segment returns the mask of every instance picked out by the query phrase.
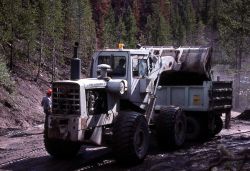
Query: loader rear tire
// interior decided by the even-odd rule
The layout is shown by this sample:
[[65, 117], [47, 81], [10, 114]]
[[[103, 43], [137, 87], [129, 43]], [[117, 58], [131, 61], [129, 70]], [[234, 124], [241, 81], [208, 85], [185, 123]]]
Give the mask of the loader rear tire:
[[114, 155], [116, 159], [119, 163], [127, 165], [131, 165], [139, 163], [143, 161], [147, 154], [148, 149], [149, 145], [149, 130], [146, 119], [143, 115], [135, 113], [131, 113], [133, 114], [119, 114], [116, 119], [114, 123], [113, 132], [113, 149]]
[[48, 118], [46, 115], [44, 130], [44, 145], [47, 152], [52, 156], [56, 158], [67, 159], [74, 158], [72, 157], [76, 156], [81, 146], [81, 144], [79, 143], [68, 141], [56, 139], [52, 139], [48, 137], [48, 128], [47, 124]]
[[170, 107], [165, 107], [161, 108], [159, 116], [157, 117], [156, 124], [156, 133], [158, 141], [158, 143], [162, 148], [167, 149], [174, 149], [178, 148], [184, 144], [186, 137], [186, 117], [181, 108], [172, 106]]

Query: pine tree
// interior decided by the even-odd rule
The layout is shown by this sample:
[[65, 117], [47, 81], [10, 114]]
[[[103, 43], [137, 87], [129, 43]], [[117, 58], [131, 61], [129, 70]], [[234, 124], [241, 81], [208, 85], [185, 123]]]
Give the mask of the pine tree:
[[116, 34], [114, 34], [116, 31], [115, 17], [114, 10], [112, 8], [109, 10], [109, 14], [105, 17], [105, 22], [104, 31], [103, 35], [104, 47], [110, 47], [108, 48], [114, 47], [114, 46], [117, 42], [116, 43], [117, 39]]
[[147, 20], [147, 24], [145, 28], [146, 31], [147, 41], [148, 44], [157, 45], [165, 45], [169, 43], [170, 41], [170, 32], [169, 23], [159, 9], [160, 9], [160, 3], [156, 2], [155, 1], [152, 5], [153, 13], [149, 16]]
[[196, 38], [195, 33], [197, 36], [197, 29], [201, 23], [198, 22], [196, 26], [196, 23], [195, 12], [192, 5], [191, 0], [188, 0], [184, 2], [184, 11], [183, 22], [185, 26], [186, 34], [186, 40], [187, 44], [193, 44], [196, 40], [198, 36]]
[[239, 89], [240, 81], [240, 74], [242, 67], [242, 58], [247, 54], [250, 52], [248, 46], [250, 42], [249, 40], [250, 32], [250, 18], [249, 20], [250, 12], [250, 1], [246, 0], [233, 0], [229, 1], [221, 1], [220, 3], [219, 10], [220, 8], [218, 24], [219, 32], [222, 44], [230, 57], [234, 57], [235, 62], [236, 61], [235, 65], [236, 71], [237, 71], [235, 76], [236, 82], [236, 86], [235, 93], [236, 91], [235, 102], [235, 108], [239, 107], [239, 97], [240, 87]]
[[202, 46], [200, 45], [205, 45], [208, 43], [205, 40], [205, 26], [202, 21], [203, 20], [198, 20], [197, 23], [196, 23], [192, 33], [193, 35], [193, 39], [192, 44], [195, 45]]
[[208, 25], [214, 30], [218, 30], [218, 23], [219, 15], [219, 11], [220, 1], [222, 0], [211, 0], [211, 2], [209, 4], [210, 7], [208, 13]]
[[172, 4], [171, 9], [171, 14], [170, 27], [171, 39], [173, 43], [174, 46], [178, 46], [183, 45], [183, 44], [185, 37], [185, 31], [184, 26], [182, 22], [181, 17], [179, 13], [179, 6], [178, 8], [177, 4]]
[[118, 43], [122, 43], [126, 44], [126, 30], [124, 22], [122, 17], [119, 17], [118, 19], [118, 23], [116, 28], [117, 36], [117, 41]]
[[36, 22], [38, 29], [39, 39], [38, 37], [39, 43], [39, 56], [38, 69], [37, 74], [35, 80], [36, 81], [37, 81], [40, 75], [41, 67], [44, 55], [46, 50], [45, 43], [45, 36], [48, 30], [48, 21], [49, 5], [47, 1], [46, 1], [41, 0], [37, 1], [37, 18]]
[[27, 51], [26, 55], [29, 63], [30, 60], [30, 54], [36, 46], [36, 44], [35, 44], [38, 32], [37, 30], [38, 30], [36, 23], [37, 16], [36, 7], [36, 3], [28, 2], [21, 8], [20, 18], [19, 21], [22, 27], [20, 28], [21, 37], [26, 41]]
[[57, 59], [58, 50], [61, 48], [61, 37], [63, 29], [62, 18], [62, 6], [61, 1], [58, 1], [54, 0], [50, 2], [50, 11], [52, 11], [52, 12], [49, 19], [50, 19], [49, 24], [50, 22], [48, 29], [49, 27], [49, 32], [48, 36], [50, 36], [52, 41], [52, 49], [50, 49], [51, 59], [50, 59], [52, 62], [52, 81], [54, 81], [56, 79], [57, 75], [56, 71]]
[[23, 27], [20, 27], [19, 18], [21, 2], [17, 0], [6, 1], [8, 0], [4, 0], [2, 1], [1, 2], [1, 25], [3, 29], [1, 36], [1, 41], [4, 47], [6, 47], [6, 51], [9, 51], [9, 53], [5, 55], [7, 55], [9, 56], [9, 60], [8, 65], [10, 70], [12, 70], [14, 61], [15, 51], [16, 50], [15, 47], [16, 42], [19, 38], [19, 29]]
[[146, 44], [149, 45], [151, 45], [153, 41], [153, 30], [152, 32], [153, 28], [153, 23], [151, 15], [147, 17], [147, 24], [146, 24], [144, 33], [142, 37], [146, 40]]
[[84, 63], [83, 66], [84, 64], [85, 73], [87, 73], [89, 69], [89, 65], [91, 60], [91, 56], [96, 46], [96, 41], [95, 24], [92, 18], [92, 12], [89, 0], [78, 0], [80, 1], [79, 5], [80, 11], [80, 34], [79, 32], [80, 46], [81, 48], [79, 53], [80, 53], [82, 60], [83, 58]]
[[127, 11], [126, 9], [126, 14], [124, 16], [124, 21], [126, 33], [125, 41], [126, 47], [130, 48], [134, 48], [136, 45], [137, 41], [136, 37], [137, 31], [136, 21], [132, 11], [130, 7], [128, 7]]
[[[67, 57], [72, 56], [72, 48], [71, 48], [74, 44], [75, 41], [77, 41], [78, 29], [76, 21], [77, 21], [76, 14], [77, 16], [76, 12], [79, 11], [78, 8], [77, 1], [69, 0], [62, 0], [62, 5], [63, 27], [63, 36], [62, 41], [63, 50], [62, 54], [63, 58], [61, 60], [66, 60], [67, 62]], [[62, 62], [64, 61], [60, 61]], [[73, 3], [74, 2], [76, 3]]]

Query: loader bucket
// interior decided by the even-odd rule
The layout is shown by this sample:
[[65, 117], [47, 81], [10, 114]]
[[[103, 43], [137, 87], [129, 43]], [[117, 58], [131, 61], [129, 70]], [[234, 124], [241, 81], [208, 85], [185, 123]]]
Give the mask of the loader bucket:
[[181, 47], [177, 49], [180, 50], [181, 53], [180, 54], [179, 61], [182, 63], [180, 72], [181, 71], [183, 72], [196, 73], [205, 77], [210, 78], [211, 60], [212, 49], [207, 47], [206, 48], [202, 47]]
[[211, 48], [197, 47], [181, 47], [176, 50], [179, 51], [178, 62], [181, 66], [179, 70], [167, 71], [162, 72], [161, 74], [160, 81], [159, 85], [202, 85], [204, 80], [205, 81], [209, 81], [211, 80], [211, 76], [210, 72], [211, 66], [210, 61], [211, 63]]

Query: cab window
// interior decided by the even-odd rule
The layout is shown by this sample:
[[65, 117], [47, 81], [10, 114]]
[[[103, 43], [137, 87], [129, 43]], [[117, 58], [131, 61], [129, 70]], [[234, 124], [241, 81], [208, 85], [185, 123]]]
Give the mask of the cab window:
[[133, 77], [136, 77], [143, 78], [147, 76], [148, 76], [148, 70], [147, 59], [143, 59], [143, 56], [134, 56], [132, 60], [132, 65]]
[[98, 59], [98, 65], [101, 64], [107, 64], [111, 66], [111, 70], [108, 73], [109, 76], [117, 76], [122, 77], [126, 75], [126, 57], [124, 56], [116, 56], [113, 55], [109, 56], [99, 56]]

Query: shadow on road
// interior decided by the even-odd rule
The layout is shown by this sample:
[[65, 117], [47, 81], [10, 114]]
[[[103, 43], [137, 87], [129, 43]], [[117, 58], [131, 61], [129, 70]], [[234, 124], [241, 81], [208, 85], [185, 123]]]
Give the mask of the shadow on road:
[[206, 170], [210, 164], [218, 158], [218, 145], [223, 145], [236, 154], [238, 150], [249, 147], [249, 134], [237, 134], [233, 136], [231, 135], [217, 136], [209, 140], [196, 142], [187, 142], [181, 149], [175, 150], [163, 150], [159, 148], [156, 140], [151, 136], [149, 153], [144, 162], [135, 166], [128, 167], [124, 167], [116, 163], [110, 149], [103, 147], [84, 146], [81, 150], [78, 156], [70, 160], [58, 160], [48, 155], [45, 150], [36, 152], [33, 154], [28, 153], [22, 158], [18, 158], [9, 162], [4, 164], [0, 164], [0, 169], [17, 171], [22, 170], [48, 171], [53, 170], [63, 171], [74, 170], [95, 170], [107, 171], [111, 170], [120, 171], [127, 170], [134, 171], [138, 171], [151, 170], [149, 171], [168, 170], [178, 171], [181, 170]]
[[[36, 154], [29, 156], [27, 153], [27, 156], [23, 155], [25, 157], [11, 161], [7, 163], [2, 166], [0, 164], [0, 169], [17, 171], [22, 170], [50, 171], [51, 170], [65, 171], [72, 170], [94, 170], [103, 169], [122, 170], [126, 170], [129, 168], [119, 166], [115, 161], [112, 154], [110, 149], [103, 147], [98, 147], [98, 148], [91, 146], [83, 147], [79, 153], [75, 158], [68, 160], [56, 159], [48, 155], [43, 151], [41, 153], [37, 152]], [[159, 148], [157, 143], [153, 137], [151, 137], [150, 143], [149, 156], [154, 156], [164, 154], [165, 157], [171, 156], [177, 151], [175, 150], [169, 150], [165, 151], [165, 150]], [[181, 150], [186, 150], [195, 145], [194, 144], [187, 143]], [[203, 142], [196, 143], [196, 145], [201, 145]]]
[[89, 148], [84, 151], [79, 152], [79, 155], [72, 159], [68, 160], [62, 160], [56, 159], [48, 155], [45, 156], [33, 157], [15, 160], [8, 163], [4, 166], [0, 167], [0, 169], [17, 171], [24, 170], [49, 171], [56, 170], [61, 171], [76, 170], [80, 169], [83, 170], [87, 170], [97, 166], [98, 164], [98, 167], [102, 165], [109, 164], [113, 164], [115, 163], [112, 157], [110, 150], [106, 148], [97, 149], [93, 149]]

